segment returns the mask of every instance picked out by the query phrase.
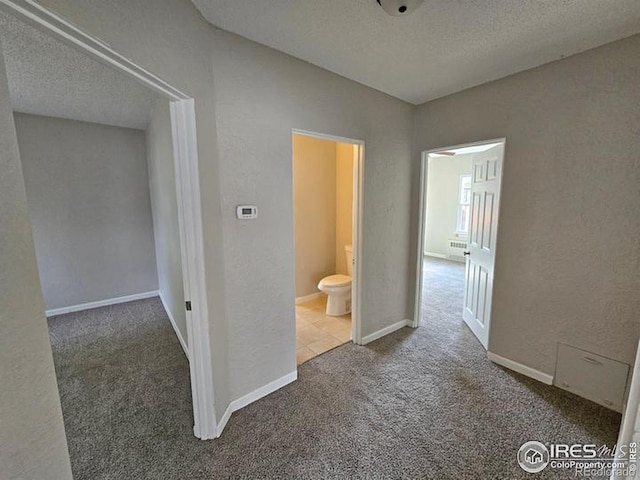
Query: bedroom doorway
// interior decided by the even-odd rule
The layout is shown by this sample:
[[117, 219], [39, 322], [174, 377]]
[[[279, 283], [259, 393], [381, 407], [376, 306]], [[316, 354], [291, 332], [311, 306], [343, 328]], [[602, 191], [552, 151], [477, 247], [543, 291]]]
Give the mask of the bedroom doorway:
[[417, 327], [422, 322], [448, 322], [456, 324], [463, 321], [487, 350], [490, 328], [491, 306], [505, 140], [500, 139], [431, 150], [423, 152], [421, 178], [419, 248], [417, 275], [416, 316], [413, 327]]

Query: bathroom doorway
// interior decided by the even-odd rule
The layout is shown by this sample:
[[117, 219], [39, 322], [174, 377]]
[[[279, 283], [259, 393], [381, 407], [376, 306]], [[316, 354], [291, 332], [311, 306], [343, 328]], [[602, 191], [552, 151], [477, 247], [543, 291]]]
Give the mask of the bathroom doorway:
[[358, 258], [361, 220], [360, 209], [363, 144], [354, 140], [294, 130], [292, 137], [292, 153], [294, 206], [295, 274], [296, 356], [298, 365], [350, 341], [358, 344], [359, 336]]

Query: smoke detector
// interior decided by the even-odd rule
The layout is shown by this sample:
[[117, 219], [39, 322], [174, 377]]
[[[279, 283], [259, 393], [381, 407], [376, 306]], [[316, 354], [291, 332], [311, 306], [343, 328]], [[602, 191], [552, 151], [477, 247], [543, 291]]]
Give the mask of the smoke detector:
[[404, 16], [409, 14], [414, 11], [418, 8], [423, 4], [424, 0], [377, 0], [378, 4], [382, 7], [384, 11], [390, 15], [395, 16]]

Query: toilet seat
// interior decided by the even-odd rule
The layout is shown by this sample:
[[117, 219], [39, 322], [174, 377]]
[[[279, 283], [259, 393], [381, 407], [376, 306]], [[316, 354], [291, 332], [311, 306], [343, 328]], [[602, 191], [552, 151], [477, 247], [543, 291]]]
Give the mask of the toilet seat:
[[353, 279], [349, 276], [341, 274], [335, 274], [337, 275], [332, 275], [324, 278], [320, 281], [319, 285], [324, 287], [333, 288], [342, 287], [350, 285]]

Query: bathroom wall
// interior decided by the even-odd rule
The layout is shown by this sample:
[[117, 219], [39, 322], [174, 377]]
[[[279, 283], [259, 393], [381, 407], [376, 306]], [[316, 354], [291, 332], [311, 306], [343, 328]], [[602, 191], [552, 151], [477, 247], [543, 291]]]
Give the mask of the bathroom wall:
[[336, 241], [336, 142], [299, 135], [293, 135], [294, 214], [296, 298], [318, 293], [317, 284], [322, 278], [335, 273]]
[[353, 176], [355, 145], [338, 142], [336, 145], [336, 236], [335, 259], [335, 273], [348, 275], [348, 270], [343, 246], [352, 244], [353, 198]]
[[457, 155], [453, 157], [433, 157], [429, 159], [429, 166], [427, 174], [427, 188], [426, 221], [424, 252], [439, 255], [446, 255], [448, 240], [455, 235], [457, 227], [458, 203], [460, 176], [471, 173], [471, 163], [472, 155]]

